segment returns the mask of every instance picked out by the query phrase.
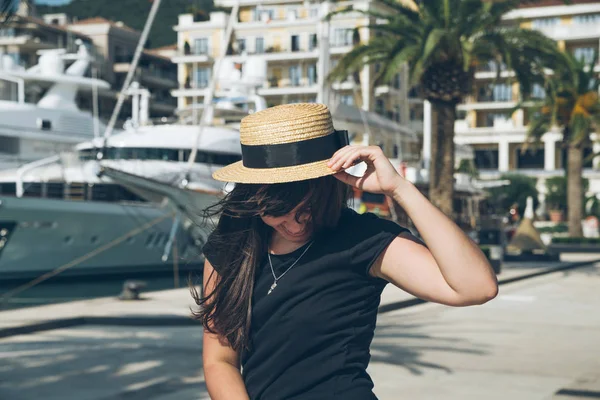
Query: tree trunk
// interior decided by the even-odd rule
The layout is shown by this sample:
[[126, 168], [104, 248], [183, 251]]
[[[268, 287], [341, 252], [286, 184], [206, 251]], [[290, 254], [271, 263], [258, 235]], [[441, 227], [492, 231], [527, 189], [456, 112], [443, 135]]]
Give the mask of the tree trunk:
[[583, 158], [583, 150], [582, 146], [569, 144], [568, 146], [567, 169], [567, 197], [568, 219], [568, 227], [570, 237], [583, 237], [582, 224], [581, 225], [583, 210], [583, 184], [582, 180]]
[[454, 149], [454, 125], [456, 117], [456, 109], [455, 104], [435, 101], [437, 102], [432, 102], [431, 141], [431, 156], [429, 174], [429, 197], [430, 201], [449, 217], [453, 219], [454, 171], [454, 162], [455, 158]]

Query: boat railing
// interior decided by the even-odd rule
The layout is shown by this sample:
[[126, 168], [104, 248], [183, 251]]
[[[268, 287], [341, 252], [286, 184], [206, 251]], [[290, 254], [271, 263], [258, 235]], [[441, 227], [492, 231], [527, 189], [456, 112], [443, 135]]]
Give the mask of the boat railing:
[[24, 179], [25, 174], [37, 168], [57, 162], [61, 159], [59, 155], [55, 155], [50, 157], [49, 157], [26, 164], [17, 169], [16, 176], [16, 197], [23, 197], [24, 191]]

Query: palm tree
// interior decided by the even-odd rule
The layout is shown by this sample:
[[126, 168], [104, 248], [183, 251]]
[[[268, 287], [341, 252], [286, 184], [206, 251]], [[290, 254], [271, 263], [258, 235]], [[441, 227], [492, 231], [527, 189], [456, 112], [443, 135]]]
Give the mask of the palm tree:
[[513, 70], [515, 78], [521, 85], [522, 94], [530, 93], [533, 82], [543, 77], [542, 66], [551, 62], [551, 55], [557, 51], [555, 43], [538, 32], [504, 25], [501, 19], [504, 14], [518, 6], [518, 1], [489, 2], [482, 0], [432, 0], [419, 2], [411, 7], [392, 0], [379, 0], [389, 10], [385, 12], [356, 10], [348, 8], [332, 13], [329, 17], [339, 13], [356, 12], [369, 16], [371, 23], [366, 27], [376, 35], [367, 43], [358, 45], [341, 59], [330, 75], [330, 81], [342, 79], [367, 65], [378, 64], [382, 66], [375, 83], [387, 82], [407, 63], [412, 84], [419, 84], [425, 98], [432, 103], [431, 164], [429, 174], [429, 196], [433, 203], [449, 216], [453, 215], [454, 130], [456, 107], [471, 91], [476, 67], [493, 62], [499, 66], [503, 63]]
[[33, 0], [0, 0], [0, 26], [8, 22], [16, 13], [19, 7], [20, 3], [28, 7], [33, 3]]
[[581, 222], [583, 202], [583, 184], [582, 180], [583, 160], [583, 147], [590, 142], [590, 135], [594, 129], [600, 128], [600, 103], [598, 93], [600, 82], [594, 69], [597, 61], [597, 55], [588, 65], [583, 61], [578, 61], [571, 53], [563, 52], [557, 60], [557, 67], [547, 78], [545, 84], [546, 96], [539, 104], [535, 104], [529, 108], [532, 113], [528, 130], [529, 136], [532, 141], [539, 141], [544, 134], [555, 128], [562, 130], [563, 140], [563, 147], [567, 147], [567, 201], [569, 233], [571, 237], [583, 237]]

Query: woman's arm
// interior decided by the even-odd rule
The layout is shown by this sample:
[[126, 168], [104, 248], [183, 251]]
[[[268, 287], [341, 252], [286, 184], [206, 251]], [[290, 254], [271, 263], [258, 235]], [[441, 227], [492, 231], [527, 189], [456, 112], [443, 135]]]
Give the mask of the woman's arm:
[[[371, 274], [382, 278], [418, 297], [443, 304], [458, 306], [481, 304], [495, 297], [498, 291], [497, 279], [486, 257], [475, 243], [452, 221], [423, 196], [413, 184], [401, 177], [385, 156], [380, 148], [375, 146], [347, 146], [338, 151], [327, 164], [335, 171], [342, 171], [335, 175], [340, 180], [359, 189], [374, 193], [383, 193], [392, 197], [408, 214], [426, 243], [426, 247], [402, 235], [394, 239], [370, 270]], [[365, 161], [368, 168], [362, 177], [355, 177], [343, 172], [358, 161]]]
[[371, 273], [388, 281], [408, 292], [423, 299], [453, 306], [462, 306], [482, 304], [497, 296], [498, 288], [496, 276], [487, 259], [479, 248], [460, 228], [435, 206], [410, 182], [403, 179], [391, 196], [401, 205], [413, 222], [427, 246], [422, 245], [401, 236], [394, 240], [371, 269]]
[[[203, 337], [203, 366], [205, 379], [209, 394], [212, 400], [250, 400], [241, 375], [239, 358], [237, 352], [230, 347], [226, 340], [218, 335], [209, 333], [205, 329]], [[204, 276], [203, 280], [204, 288], [204, 293], [211, 293], [214, 289], [217, 274], [211, 264], [206, 259], [204, 267]]]

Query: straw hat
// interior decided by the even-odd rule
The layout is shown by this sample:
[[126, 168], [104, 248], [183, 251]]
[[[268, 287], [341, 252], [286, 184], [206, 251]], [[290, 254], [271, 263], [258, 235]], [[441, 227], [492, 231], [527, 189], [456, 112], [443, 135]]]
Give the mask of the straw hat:
[[240, 139], [242, 147], [242, 161], [234, 163], [220, 169], [213, 173], [213, 179], [227, 182], [268, 184], [300, 181], [334, 174], [336, 172], [327, 167], [327, 162], [336, 151], [348, 144], [347, 131], [336, 131], [333, 126], [332, 118], [329, 110], [324, 104], [310, 103], [297, 103], [277, 106], [249, 115], [242, 119], [240, 129]]

